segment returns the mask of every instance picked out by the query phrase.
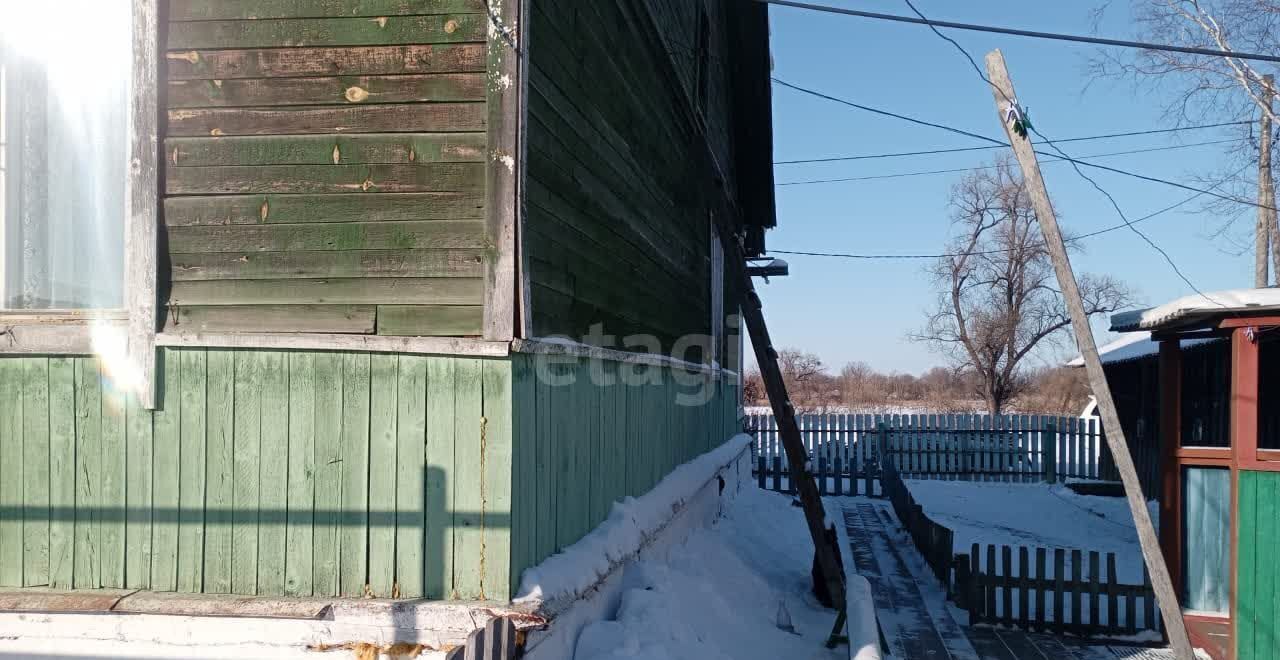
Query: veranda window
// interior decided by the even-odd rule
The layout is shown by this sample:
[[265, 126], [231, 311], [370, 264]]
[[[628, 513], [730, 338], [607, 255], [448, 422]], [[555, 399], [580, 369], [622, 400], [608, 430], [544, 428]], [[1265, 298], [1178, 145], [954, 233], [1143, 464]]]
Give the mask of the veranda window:
[[128, 0], [72, 0], [50, 5], [25, 1], [0, 3], [0, 200], [0, 308], [10, 310], [124, 309], [126, 205], [133, 42], [133, 6]]

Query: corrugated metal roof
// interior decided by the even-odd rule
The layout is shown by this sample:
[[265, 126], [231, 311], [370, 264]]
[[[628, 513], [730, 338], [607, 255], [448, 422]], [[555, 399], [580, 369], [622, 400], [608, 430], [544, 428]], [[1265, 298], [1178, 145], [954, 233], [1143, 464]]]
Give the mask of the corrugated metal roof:
[[1209, 319], [1234, 314], [1280, 310], [1280, 289], [1272, 288], [1257, 289], [1238, 289], [1186, 296], [1156, 307], [1120, 313], [1111, 316], [1111, 330], [1121, 332], [1140, 330], [1152, 331], [1178, 328]]

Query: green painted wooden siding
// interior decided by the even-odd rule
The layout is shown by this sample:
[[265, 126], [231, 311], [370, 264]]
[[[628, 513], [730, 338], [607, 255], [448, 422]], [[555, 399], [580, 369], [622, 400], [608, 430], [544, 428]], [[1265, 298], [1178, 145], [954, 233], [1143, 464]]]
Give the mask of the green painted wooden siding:
[[1239, 471], [1238, 498], [1237, 587], [1235, 613], [1236, 621], [1236, 660], [1269, 660], [1280, 656], [1280, 564], [1276, 561], [1273, 550], [1280, 545], [1280, 472]]
[[[720, 0], [603, 0], [596, 2], [531, 2], [527, 136], [527, 206], [523, 241], [528, 251], [533, 335], [567, 335], [580, 340], [596, 322], [612, 335], [647, 334], [657, 337], [667, 351], [683, 335], [711, 333], [710, 213], [726, 213], [734, 194], [733, 152], [728, 137], [731, 126], [726, 70], [733, 57], [723, 26], [733, 3]], [[710, 29], [706, 107], [701, 115], [695, 105], [699, 14], [705, 11]], [[726, 314], [737, 309], [737, 293], [726, 295]], [[718, 174], [709, 155], [713, 154], [722, 169]], [[768, 148], [743, 144], [740, 148]]]
[[487, 124], [486, 45], [488, 22], [484, 0], [169, 0], [166, 40], [164, 244], [169, 258], [167, 331], [337, 332], [366, 334], [471, 336], [481, 334], [484, 265], [492, 242], [485, 229]]
[[[623, 363], [559, 357], [551, 358], [521, 354], [513, 357], [513, 456], [511, 566], [512, 584], [517, 586], [521, 572], [578, 540], [608, 517], [613, 502], [647, 492], [675, 467], [718, 446], [740, 430], [737, 419], [739, 397], [736, 380], [718, 379], [656, 367], [639, 367]], [[627, 385], [622, 378], [640, 368], [653, 378]], [[710, 396], [700, 405], [681, 405], [695, 400], [703, 390]], [[592, 381], [593, 369], [601, 380]]]
[[40, 357], [0, 358], [0, 587], [47, 586], [58, 588], [123, 588], [255, 595], [420, 597], [466, 599], [508, 597], [511, 460], [511, 364], [510, 360], [355, 353], [165, 349], [160, 362], [162, 405], [150, 413], [116, 391], [94, 358]]

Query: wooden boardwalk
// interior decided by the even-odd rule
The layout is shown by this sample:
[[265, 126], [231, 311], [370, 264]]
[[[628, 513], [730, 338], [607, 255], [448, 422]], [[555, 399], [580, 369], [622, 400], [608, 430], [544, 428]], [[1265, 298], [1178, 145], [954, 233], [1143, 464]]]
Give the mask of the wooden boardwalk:
[[890, 652], [901, 658], [971, 660], [1174, 660], [1169, 649], [1108, 643], [1073, 637], [989, 627], [969, 627], [952, 612], [963, 618], [963, 613], [949, 606], [941, 589], [898, 522], [886, 501], [857, 497], [844, 506], [843, 515], [856, 568], [871, 584], [880, 626]]

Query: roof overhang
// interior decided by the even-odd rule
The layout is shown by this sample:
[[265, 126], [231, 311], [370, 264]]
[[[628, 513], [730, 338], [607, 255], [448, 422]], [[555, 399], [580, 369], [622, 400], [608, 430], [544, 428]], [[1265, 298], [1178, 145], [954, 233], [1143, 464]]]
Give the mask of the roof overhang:
[[1183, 331], [1214, 327], [1224, 318], [1280, 313], [1280, 289], [1270, 288], [1229, 290], [1186, 296], [1156, 307], [1119, 313], [1111, 316], [1111, 331], [1128, 332], [1141, 330], [1154, 332]]

